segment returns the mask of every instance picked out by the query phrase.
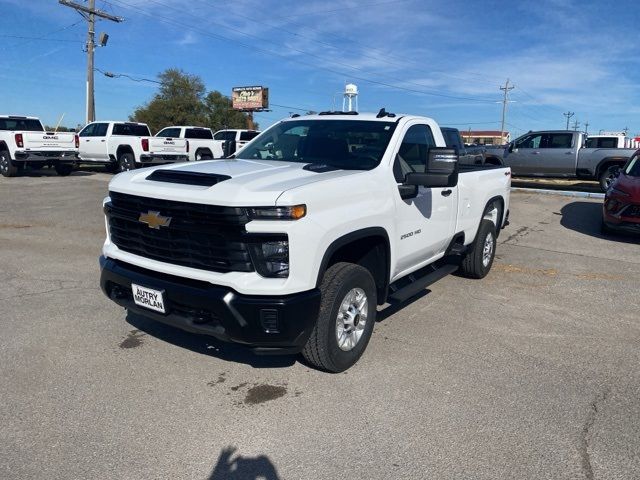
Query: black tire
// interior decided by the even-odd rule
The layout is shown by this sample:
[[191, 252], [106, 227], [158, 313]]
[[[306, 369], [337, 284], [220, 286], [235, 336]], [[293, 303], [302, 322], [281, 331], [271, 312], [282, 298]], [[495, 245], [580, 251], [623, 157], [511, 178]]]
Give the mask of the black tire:
[[[321, 305], [317, 321], [302, 353], [307, 362], [320, 369], [335, 373], [344, 371], [356, 363], [365, 350], [371, 336], [376, 318], [377, 297], [375, 282], [370, 272], [365, 268], [355, 264], [342, 262], [333, 265], [325, 272], [320, 289], [321, 293]], [[363, 291], [366, 296], [365, 302], [367, 307], [366, 318], [361, 335], [353, 347], [347, 351], [340, 348], [337, 337], [338, 333], [337, 320], [340, 309], [348, 294], [355, 289]], [[354, 323], [357, 327], [361, 317], [357, 313]]]
[[606, 192], [609, 187], [615, 180], [619, 171], [621, 167], [620, 165], [611, 165], [607, 167], [600, 173], [599, 180], [600, 187], [603, 192]]
[[614, 232], [611, 228], [607, 226], [604, 220], [605, 219], [602, 219], [601, 226], [601, 233], [604, 235], [610, 235], [614, 233]]
[[6, 150], [2, 150], [0, 153], [0, 174], [5, 177], [13, 177], [17, 175], [19, 171], [18, 166], [13, 163], [10, 157], [10, 153]]
[[70, 175], [74, 168], [73, 164], [56, 163], [54, 168], [55, 168], [56, 173], [60, 176], [66, 176]]
[[202, 152], [198, 151], [195, 156], [195, 160], [197, 161], [212, 160], [213, 158], [212, 154], [207, 151]]
[[133, 153], [124, 153], [118, 158], [119, 171], [122, 172], [133, 170], [136, 168], [135, 159]]
[[111, 162], [105, 166], [105, 170], [109, 173], [118, 173], [120, 168], [120, 166], [118, 162]]
[[[478, 232], [470, 250], [463, 259], [459, 271], [460, 274], [469, 278], [480, 279], [485, 277], [489, 272], [492, 266], [494, 260], [497, 242], [495, 225], [492, 221], [484, 219], [481, 222]], [[485, 242], [489, 241], [490, 235], [492, 246], [489, 254], [488, 263], [485, 259]]]

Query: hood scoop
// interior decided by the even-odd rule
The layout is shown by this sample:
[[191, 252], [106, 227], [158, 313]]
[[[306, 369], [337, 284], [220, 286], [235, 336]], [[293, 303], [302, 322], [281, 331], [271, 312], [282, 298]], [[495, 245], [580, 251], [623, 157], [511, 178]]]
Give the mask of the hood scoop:
[[209, 187], [226, 180], [231, 179], [229, 175], [225, 175], [210, 173], [196, 172], [165, 169], [159, 169], [154, 171], [146, 177], [146, 180], [160, 182], [190, 185], [203, 186]]
[[317, 164], [311, 163], [304, 166], [303, 170], [319, 173], [324, 173], [332, 171], [338, 170], [338, 168], [334, 166], [326, 164]]

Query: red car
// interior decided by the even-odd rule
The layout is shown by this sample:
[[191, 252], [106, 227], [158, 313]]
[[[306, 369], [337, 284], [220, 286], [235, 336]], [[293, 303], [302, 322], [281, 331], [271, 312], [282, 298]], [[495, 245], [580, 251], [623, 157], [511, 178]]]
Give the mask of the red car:
[[619, 175], [606, 192], [603, 210], [603, 216], [602, 229], [603, 233], [609, 233], [614, 230], [625, 231], [640, 234], [640, 149], [628, 160], [625, 166], [621, 169]]

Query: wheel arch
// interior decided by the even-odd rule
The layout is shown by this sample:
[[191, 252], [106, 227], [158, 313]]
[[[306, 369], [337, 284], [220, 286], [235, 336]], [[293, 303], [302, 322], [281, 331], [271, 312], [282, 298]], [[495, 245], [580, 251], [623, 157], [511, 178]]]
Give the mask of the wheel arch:
[[213, 158], [213, 154], [210, 148], [208, 147], [201, 147], [197, 148], [194, 154], [197, 157], [198, 154], [207, 154], [211, 156], [211, 158]]
[[326, 250], [323, 256], [317, 278], [316, 285], [320, 285], [325, 272], [331, 265], [343, 261], [357, 264], [362, 266], [370, 271], [376, 284], [378, 304], [382, 304], [386, 301], [389, 285], [391, 254], [389, 237], [387, 231], [381, 227], [370, 227], [345, 234], [332, 242]]
[[122, 144], [124, 145], [119, 145], [116, 150], [116, 157], [119, 161], [119, 159], [122, 154], [129, 153], [133, 155], [134, 155], [134, 162], [135, 160], [135, 154], [133, 149], [130, 145], [126, 144]]
[[[496, 227], [496, 237], [498, 237], [502, 226], [504, 221], [505, 211], [505, 200], [501, 195], [497, 195], [492, 197], [486, 202], [480, 222], [478, 225], [478, 232], [480, 227], [481, 220], [488, 219], [493, 221]], [[496, 203], [498, 204], [499, 210], [494, 219], [490, 207]]]
[[596, 168], [595, 175], [598, 179], [603, 172], [603, 171], [613, 165], [619, 165], [622, 167], [628, 161], [629, 157], [606, 157], [599, 162]]
[[5, 141], [0, 141], [0, 150], [5, 151], [9, 151], [10, 153], [8, 146]]

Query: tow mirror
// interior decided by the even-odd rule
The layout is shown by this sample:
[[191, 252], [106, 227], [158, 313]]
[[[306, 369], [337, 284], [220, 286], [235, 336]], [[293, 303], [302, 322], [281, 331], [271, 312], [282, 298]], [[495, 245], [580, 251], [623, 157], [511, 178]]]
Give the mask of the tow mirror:
[[514, 151], [514, 145], [513, 143], [509, 143], [508, 146], [508, 152], [511, 153]]
[[457, 174], [458, 168], [458, 162], [459, 156], [456, 150], [451, 148], [431, 147], [428, 151], [426, 170], [427, 174], [448, 175]]
[[398, 187], [401, 199], [406, 200], [411, 199], [417, 197], [418, 193], [418, 185], [400, 184]]

